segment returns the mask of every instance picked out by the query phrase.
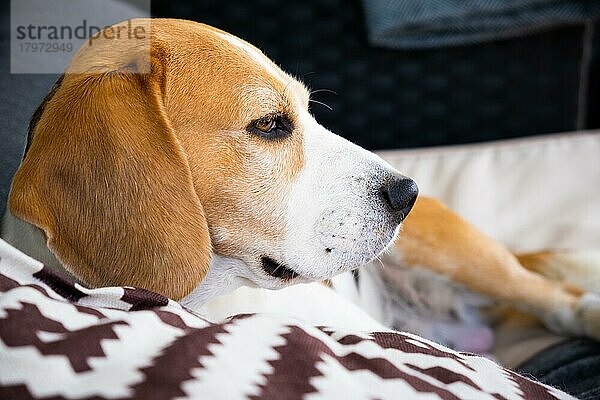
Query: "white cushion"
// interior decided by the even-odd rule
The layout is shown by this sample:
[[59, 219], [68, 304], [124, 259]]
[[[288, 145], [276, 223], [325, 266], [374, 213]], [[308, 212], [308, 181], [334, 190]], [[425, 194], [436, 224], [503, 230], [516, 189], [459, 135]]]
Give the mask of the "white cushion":
[[416, 180], [422, 194], [437, 197], [487, 234], [516, 251], [530, 251], [548, 248], [569, 248], [574, 249], [597, 248], [600, 243], [600, 131], [548, 136], [478, 144], [408, 150], [382, 151], [378, 153], [400, 171]]

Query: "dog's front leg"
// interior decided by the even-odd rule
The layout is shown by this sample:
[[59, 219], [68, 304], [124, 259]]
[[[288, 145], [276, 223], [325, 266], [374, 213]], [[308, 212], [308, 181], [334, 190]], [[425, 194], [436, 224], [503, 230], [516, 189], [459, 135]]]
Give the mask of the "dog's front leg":
[[485, 235], [437, 200], [421, 196], [404, 224], [403, 232], [395, 244], [401, 253], [402, 260], [406, 265], [424, 267], [449, 277], [475, 291], [533, 314], [543, 320], [548, 327], [556, 332], [589, 336], [600, 340], [600, 296], [586, 291], [570, 284], [549, 279], [537, 273], [527, 270], [508, 249]]

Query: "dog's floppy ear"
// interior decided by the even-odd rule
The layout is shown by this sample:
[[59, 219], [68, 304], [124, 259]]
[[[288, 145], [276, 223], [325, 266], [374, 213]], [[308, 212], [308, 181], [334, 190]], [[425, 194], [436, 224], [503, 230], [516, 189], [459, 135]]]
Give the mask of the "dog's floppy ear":
[[46, 235], [48, 247], [70, 272], [91, 286], [124, 285], [142, 287], [178, 300], [191, 292], [207, 272], [211, 255], [211, 247], [207, 224], [202, 206], [194, 190], [188, 162], [166, 114], [163, 102], [167, 69], [165, 59], [153, 51], [153, 56], [141, 67], [149, 69], [149, 73], [138, 73], [137, 60], [120, 59], [110, 70], [90, 73], [67, 73], [46, 102], [33, 129], [32, 141], [22, 164], [13, 181], [9, 202], [12, 213], [42, 229]]

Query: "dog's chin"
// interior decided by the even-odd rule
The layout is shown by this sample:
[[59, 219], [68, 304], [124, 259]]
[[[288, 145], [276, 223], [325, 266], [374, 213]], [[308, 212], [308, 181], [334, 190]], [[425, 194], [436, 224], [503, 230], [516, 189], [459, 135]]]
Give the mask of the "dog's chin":
[[337, 275], [342, 273], [360, 268], [368, 264], [390, 250], [395, 242], [400, 230], [400, 224], [386, 229], [380, 229], [377, 235], [367, 236], [356, 240], [344, 246], [328, 247], [321, 244], [314, 247], [319, 251], [314, 252], [301, 251], [295, 251], [286, 265], [300, 275], [312, 281], [318, 281], [332, 278]]
[[[263, 249], [262, 255], [254, 258], [214, 255], [209, 273], [200, 286], [209, 291], [212, 285], [223, 289], [216, 292], [223, 292], [230, 291], [240, 286], [253, 286], [268, 289], [280, 289], [296, 284], [323, 281], [345, 272], [359, 268], [369, 263], [387, 251], [393, 244], [400, 230], [399, 225], [387, 230], [385, 237], [372, 237], [362, 245], [343, 251], [321, 249], [322, 253], [317, 254], [306, 251], [300, 252], [309, 257], [303, 260], [293, 254], [282, 253], [278, 251], [271, 252]], [[246, 253], [250, 254], [262, 254], [255, 249]]]
[[381, 255], [393, 244], [399, 230], [398, 227], [388, 240], [376, 249], [367, 247], [368, 251], [352, 253], [346, 257], [337, 257], [333, 254], [325, 255], [313, 262], [302, 265], [288, 263], [281, 261], [284, 257], [268, 255], [245, 261], [241, 258], [214, 254], [208, 273], [192, 293], [185, 298], [182, 303], [191, 307], [198, 307], [215, 297], [228, 293], [242, 286], [256, 287], [275, 290], [280, 289], [296, 284], [322, 281], [344, 272], [362, 267]]
[[375, 249], [368, 248], [362, 252], [358, 251], [354, 254], [338, 256], [330, 253], [322, 256], [320, 262], [314, 262], [309, 265], [297, 265], [280, 260], [285, 257], [265, 256], [260, 257], [258, 265], [248, 266], [254, 276], [250, 279], [258, 286], [271, 289], [276, 289], [299, 283], [304, 283], [317, 281], [321, 281], [332, 278], [336, 275], [352, 270], [357, 269], [368, 264], [391, 249], [400, 230], [400, 225], [391, 234], [388, 239]]

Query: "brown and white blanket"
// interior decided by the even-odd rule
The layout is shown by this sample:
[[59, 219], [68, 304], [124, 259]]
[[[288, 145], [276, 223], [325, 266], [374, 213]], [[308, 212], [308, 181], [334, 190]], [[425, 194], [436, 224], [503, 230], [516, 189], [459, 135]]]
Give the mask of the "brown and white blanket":
[[486, 358], [453, 351], [411, 334], [386, 332], [375, 333], [353, 332], [311, 326], [270, 314], [238, 315], [221, 324], [210, 323], [197, 314], [158, 294], [139, 289], [118, 287], [88, 289], [61, 278], [44, 266], [0, 240], [0, 399], [216, 399], [467, 399], [566, 399], [571, 397], [557, 390], [532, 381], [500, 367]]

